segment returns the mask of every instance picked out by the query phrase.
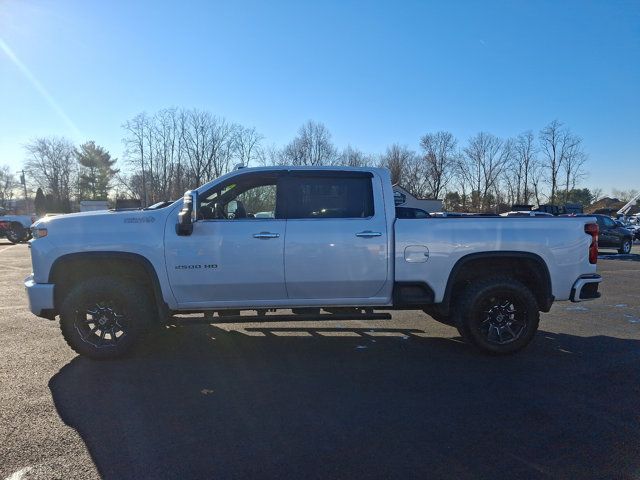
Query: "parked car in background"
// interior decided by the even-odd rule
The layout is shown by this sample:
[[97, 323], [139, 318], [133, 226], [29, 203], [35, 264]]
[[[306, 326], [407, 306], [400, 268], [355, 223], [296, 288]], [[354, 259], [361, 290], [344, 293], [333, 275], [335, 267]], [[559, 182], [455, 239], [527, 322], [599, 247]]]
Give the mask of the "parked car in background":
[[429, 218], [431, 215], [423, 209], [416, 208], [406, 207], [396, 207], [396, 218], [401, 219], [408, 219]]
[[21, 215], [5, 215], [4, 210], [0, 210], [0, 236], [6, 237], [8, 241], [15, 244], [29, 240], [31, 237], [30, 226], [35, 220], [35, 216]]
[[591, 217], [596, 219], [599, 229], [599, 235], [598, 246], [601, 248], [610, 248], [617, 249], [619, 254], [629, 254], [632, 248], [635, 232], [630, 229], [622, 222], [603, 214], [584, 214], [580, 215], [559, 215], [562, 217]]
[[591, 215], [596, 218], [599, 228], [599, 247], [606, 248], [616, 248], [620, 254], [626, 254], [630, 253], [632, 247], [634, 234], [632, 231], [622, 226], [621, 222], [617, 222], [608, 216], [599, 214]]
[[631, 252], [631, 247], [633, 244], [633, 232], [630, 230], [619, 225], [612, 218], [605, 215], [592, 215], [596, 218], [600, 232], [598, 236], [598, 245], [603, 248], [614, 248], [618, 250], [618, 253], [626, 254]]
[[622, 217], [614, 221], [619, 226], [628, 229], [632, 234], [634, 240], [640, 240], [640, 224], [636, 222], [634, 218], [626, 218]]

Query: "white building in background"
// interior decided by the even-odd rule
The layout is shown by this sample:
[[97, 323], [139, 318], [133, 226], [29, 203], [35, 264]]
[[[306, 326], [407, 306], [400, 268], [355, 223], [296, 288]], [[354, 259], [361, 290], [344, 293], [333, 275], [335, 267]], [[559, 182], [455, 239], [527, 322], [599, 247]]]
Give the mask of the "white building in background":
[[430, 213], [443, 211], [443, 201], [439, 199], [429, 199], [417, 198], [409, 193], [408, 191], [401, 186], [397, 184], [393, 186], [394, 194], [394, 198], [396, 206], [422, 209]]

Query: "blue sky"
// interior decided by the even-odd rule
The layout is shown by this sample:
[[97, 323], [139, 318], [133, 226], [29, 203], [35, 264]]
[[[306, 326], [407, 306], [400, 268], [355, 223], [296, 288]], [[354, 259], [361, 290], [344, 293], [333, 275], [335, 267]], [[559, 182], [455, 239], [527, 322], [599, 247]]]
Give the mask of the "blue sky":
[[537, 131], [556, 117], [582, 136], [589, 156], [587, 186], [623, 189], [640, 187], [640, 1], [574, 1], [308, 2], [70, 1], [0, 0], [0, 163], [19, 169], [24, 159], [23, 144], [37, 135], [64, 135], [78, 142], [92, 139], [121, 157], [122, 123], [138, 113], [172, 106], [199, 107], [247, 126], [255, 126], [266, 138], [266, 144], [285, 144], [305, 120], [314, 119], [328, 126], [338, 147], [352, 145], [376, 154], [395, 141], [416, 148], [421, 134], [442, 129], [451, 131], [462, 141], [482, 130], [507, 138], [529, 129]]

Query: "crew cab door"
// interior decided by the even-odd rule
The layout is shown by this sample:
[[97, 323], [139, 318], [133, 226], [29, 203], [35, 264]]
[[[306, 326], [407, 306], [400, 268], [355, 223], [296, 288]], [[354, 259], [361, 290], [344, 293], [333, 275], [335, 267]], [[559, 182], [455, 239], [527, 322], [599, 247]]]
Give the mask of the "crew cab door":
[[167, 272], [172, 290], [180, 307], [237, 307], [286, 300], [283, 259], [286, 222], [280, 215], [278, 205], [280, 172], [247, 172], [233, 177], [199, 196], [198, 219], [193, 225], [193, 233], [188, 236], [177, 236], [172, 222], [168, 222], [165, 234], [165, 249]]
[[374, 198], [371, 173], [355, 171], [325, 171], [291, 170], [283, 183], [286, 206], [287, 230], [285, 245], [285, 276], [289, 299], [298, 301], [322, 299], [328, 304], [348, 304], [359, 303], [353, 299], [367, 299], [376, 297], [386, 284], [388, 275], [388, 233], [381, 194]]

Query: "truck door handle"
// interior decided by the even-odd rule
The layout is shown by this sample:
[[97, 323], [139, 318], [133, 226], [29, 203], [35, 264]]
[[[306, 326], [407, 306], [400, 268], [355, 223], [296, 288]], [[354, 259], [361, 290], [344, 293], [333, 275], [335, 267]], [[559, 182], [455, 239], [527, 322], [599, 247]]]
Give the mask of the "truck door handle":
[[367, 230], [367, 231], [360, 232], [355, 234], [358, 237], [362, 237], [367, 238], [383, 236], [381, 232], [375, 232]]
[[253, 234], [253, 237], [259, 239], [266, 239], [279, 238], [279, 233], [264, 232], [261, 232]]

